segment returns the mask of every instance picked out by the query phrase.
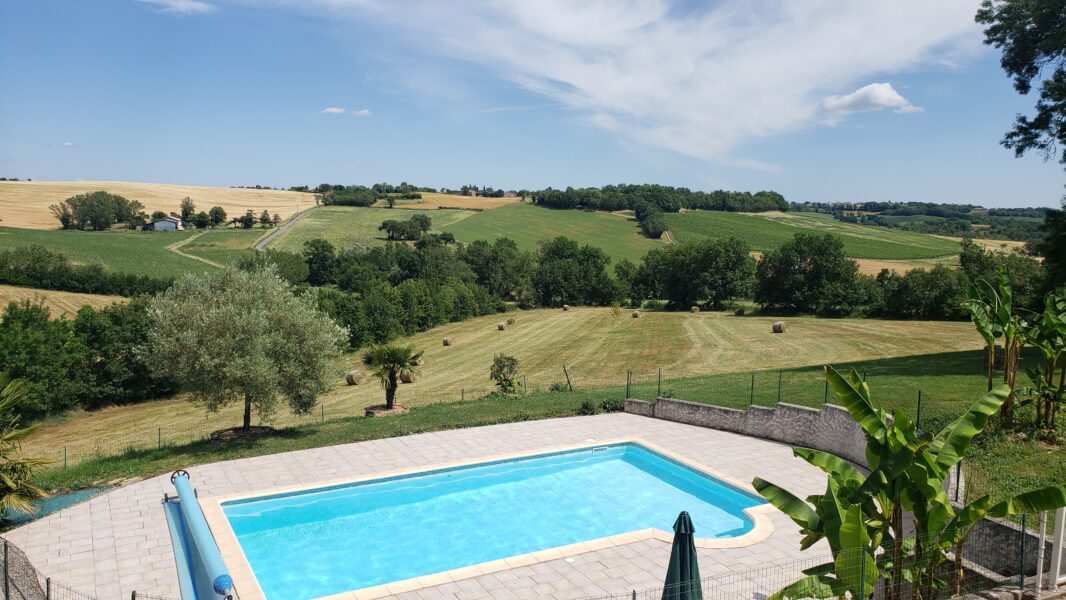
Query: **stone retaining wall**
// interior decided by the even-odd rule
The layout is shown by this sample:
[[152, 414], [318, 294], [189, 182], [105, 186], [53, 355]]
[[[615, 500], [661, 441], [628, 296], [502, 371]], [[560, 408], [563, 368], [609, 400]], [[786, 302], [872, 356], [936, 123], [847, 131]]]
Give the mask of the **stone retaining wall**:
[[629, 413], [736, 433], [829, 452], [859, 465], [866, 467], [864, 434], [844, 408], [833, 404], [826, 404], [819, 408], [810, 408], [784, 403], [771, 407], [754, 406], [741, 410], [668, 398], [659, 398], [655, 403], [627, 398], [624, 410]]

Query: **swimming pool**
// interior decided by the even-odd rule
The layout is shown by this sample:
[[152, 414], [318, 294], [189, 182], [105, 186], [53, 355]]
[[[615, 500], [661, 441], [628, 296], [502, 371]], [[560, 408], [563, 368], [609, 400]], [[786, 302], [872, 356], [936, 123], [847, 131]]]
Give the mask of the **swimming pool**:
[[638, 444], [629, 442], [463, 466], [284, 494], [222, 502], [221, 508], [266, 597], [271, 600], [315, 598], [418, 577], [542, 550], [650, 528], [668, 531], [682, 509], [690, 513], [699, 538], [733, 538], [751, 531], [754, 523], [745, 510], [763, 504], [765, 500]]

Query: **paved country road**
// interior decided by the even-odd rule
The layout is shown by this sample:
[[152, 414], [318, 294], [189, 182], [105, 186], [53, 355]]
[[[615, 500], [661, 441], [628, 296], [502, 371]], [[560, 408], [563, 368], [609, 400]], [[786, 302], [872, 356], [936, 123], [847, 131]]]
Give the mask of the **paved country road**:
[[256, 251], [265, 251], [272, 242], [281, 236], [302, 219], [306, 215], [319, 207], [315, 206], [295, 214], [283, 225], [259, 241], [254, 247]]

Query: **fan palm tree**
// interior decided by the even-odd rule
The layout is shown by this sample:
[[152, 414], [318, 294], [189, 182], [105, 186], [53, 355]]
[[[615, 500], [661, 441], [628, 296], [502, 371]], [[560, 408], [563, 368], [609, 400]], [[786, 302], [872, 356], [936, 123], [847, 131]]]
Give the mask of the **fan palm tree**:
[[383, 344], [372, 344], [362, 353], [362, 363], [370, 370], [370, 374], [379, 380], [385, 392], [386, 401], [385, 406], [388, 411], [395, 407], [395, 397], [399, 376], [417, 375], [423, 352], [415, 352], [413, 346], [406, 346]]
[[23, 380], [13, 379], [0, 373], [0, 520], [11, 511], [27, 513], [32, 512], [36, 500], [47, 497], [47, 493], [32, 483], [33, 472], [36, 467], [47, 464], [52, 461], [18, 456], [22, 440], [37, 429], [37, 425], [23, 428], [19, 428], [19, 417], [14, 412], [17, 407], [27, 399], [28, 391]]

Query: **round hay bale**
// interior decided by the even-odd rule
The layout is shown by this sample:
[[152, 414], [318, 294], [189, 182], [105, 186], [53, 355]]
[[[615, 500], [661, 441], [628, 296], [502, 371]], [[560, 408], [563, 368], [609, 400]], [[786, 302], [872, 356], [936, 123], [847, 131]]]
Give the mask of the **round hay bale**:
[[414, 373], [406, 372], [408, 373], [400, 373], [399, 380], [400, 378], [401, 383], [408, 384], [416, 383], [418, 380], [418, 375]]
[[443, 338], [443, 346], [448, 347], [448, 346], [452, 346], [454, 342], [452, 337], [447, 337]]
[[786, 323], [783, 321], [777, 321], [772, 324], [772, 329], [773, 333], [778, 334], [786, 332]]
[[562, 310], [564, 311], [568, 311], [570, 310], [570, 306], [565, 304], [562, 306]]
[[736, 316], [744, 316], [745, 314], [745, 309], [743, 308], [739, 308], [735, 309], [734, 314]]
[[511, 317], [512, 318], [508, 318], [506, 322], [508, 326], [509, 325], [513, 325], [515, 322], [515, 318]]
[[690, 310], [692, 313], [696, 313], [700, 312], [700, 307], [698, 306], [693, 305], [690, 309]]
[[631, 314], [632, 318], [638, 318], [641, 316], [639, 311], [638, 310], [634, 310]]
[[357, 371], [351, 371], [347, 373], [345, 378], [347, 385], [359, 385], [363, 384], [366, 380], [366, 376], [363, 372]]
[[507, 329], [507, 324], [503, 322], [497, 324], [497, 327], [499, 331], [503, 331]]

